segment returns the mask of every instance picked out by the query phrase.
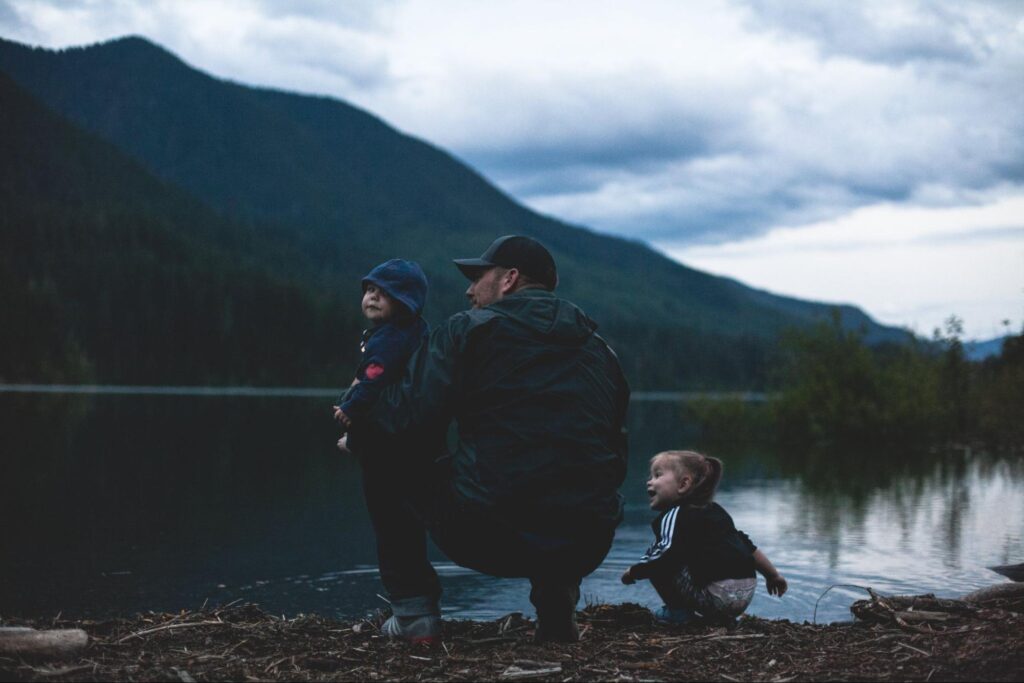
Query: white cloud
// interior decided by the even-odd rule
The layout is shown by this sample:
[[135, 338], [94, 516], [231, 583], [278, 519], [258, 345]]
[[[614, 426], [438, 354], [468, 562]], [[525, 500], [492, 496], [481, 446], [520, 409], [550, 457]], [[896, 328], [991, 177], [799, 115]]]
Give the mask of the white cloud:
[[356, 2], [346, 3], [325, 3], [309, 0], [300, 4], [247, 0], [125, 0], [114, 2], [51, 0], [10, 0], [9, 5], [23, 26], [1, 24], [9, 36], [54, 48], [93, 43], [130, 34], [142, 35], [164, 46], [192, 65], [219, 77], [283, 89], [343, 97], [362, 92], [371, 93], [391, 78], [386, 45], [380, 39], [386, 28], [389, 3]]
[[824, 54], [852, 56], [864, 60], [900, 64], [915, 61], [938, 61], [971, 62], [988, 52], [987, 37], [990, 24], [1004, 21], [1006, 3], [961, 3], [946, 3], [915, 0], [907, 0], [897, 3], [886, 0], [862, 0], [856, 3], [825, 3], [812, 0], [788, 0], [784, 3], [767, 0], [744, 0], [754, 13], [749, 24], [756, 28], [773, 28], [788, 37], [800, 37], [812, 43]]
[[692, 266], [736, 278], [748, 284], [781, 294], [834, 302], [857, 302], [882, 322], [908, 327], [927, 335], [953, 313], [964, 319], [968, 337], [987, 338], [1006, 332], [1001, 321], [1009, 319], [1015, 332], [1024, 324], [1024, 192], [1001, 195], [997, 192], [974, 205], [922, 208], [883, 204], [860, 208], [837, 219], [808, 226], [775, 228], [761, 237], [727, 244], [693, 247], [668, 243], [658, 245], [668, 254]]
[[1024, 7], [997, 3], [875, 2], [849, 4], [737, 2], [681, 3], [653, 0], [638, 4], [585, 1], [484, 4], [467, 0], [333, 3], [321, 1], [223, 0], [89, 1], [13, 0], [10, 7], [48, 45], [88, 42], [127, 33], [148, 35], [203, 69], [244, 82], [339, 96], [370, 109], [395, 125], [453, 150], [529, 205], [601, 229], [660, 239], [665, 236], [702, 241], [754, 234], [779, 224], [820, 219], [884, 200], [909, 200], [927, 186], [942, 185], [973, 190], [1024, 179]]
[[[601, 229], [656, 239], [724, 240], [757, 233], [776, 225], [838, 216], [858, 206], [886, 200], [910, 201], [927, 187], [939, 185], [975, 190], [1024, 179], [1024, 132], [1021, 78], [1024, 56], [1013, 24], [970, 26], [972, 46], [984, 37], [977, 59], [887, 62], [847, 54], [822, 56], [816, 43], [753, 30], [749, 15], [726, 3], [645, 4], [642, 11], [616, 4], [517, 4], [498, 11], [487, 5], [454, 3], [436, 12], [436, 3], [404, 5], [394, 32], [394, 64], [401, 86], [368, 99], [374, 111], [457, 152], [534, 208]], [[931, 31], [939, 42], [949, 31], [934, 21], [936, 9], [908, 3], [895, 23], [905, 28], [919, 15], [922, 35]], [[897, 44], [904, 29], [892, 29], [883, 40]]]
[[[136, 33], [160, 42], [190, 63], [219, 76], [258, 85], [337, 96], [367, 108], [398, 127], [454, 151], [526, 204], [569, 221], [655, 241], [717, 269], [747, 263], [732, 274], [781, 291], [794, 291], [783, 274], [755, 271], [756, 259], [729, 252], [730, 243], [794, 250], [793, 257], [825, 248], [824, 235], [883, 261], [900, 249], [934, 255], [932, 271], [952, 267], [940, 257], [950, 242], [928, 241], [949, 213], [1024, 194], [1024, 3], [941, 0], [867, 0], [861, 3], [743, 0], [609, 2], [584, 0], [483, 3], [467, 0], [406, 0], [339, 2], [324, 0], [8, 0], [0, 6], [0, 26], [7, 36], [57, 48]], [[867, 217], [906, 237], [901, 221], [915, 221], [922, 234], [909, 241], [881, 242]], [[824, 282], [819, 292], [871, 308], [876, 304], [845, 284], [830, 291]], [[1004, 263], [1007, 251], [985, 251], [977, 238], [972, 258]], [[972, 276], [997, 297], [991, 279], [979, 271]], [[804, 232], [811, 244], [777, 241]], [[716, 257], [693, 246], [722, 244]], [[921, 221], [914, 208], [943, 210]], [[835, 251], [832, 268], [836, 281], [844, 270]]]

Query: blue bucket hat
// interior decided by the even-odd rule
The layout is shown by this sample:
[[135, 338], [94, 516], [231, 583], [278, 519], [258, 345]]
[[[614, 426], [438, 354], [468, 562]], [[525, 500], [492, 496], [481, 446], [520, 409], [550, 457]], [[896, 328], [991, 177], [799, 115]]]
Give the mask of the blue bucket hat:
[[362, 280], [363, 292], [369, 284], [373, 284], [385, 292], [389, 296], [402, 304], [414, 314], [419, 316], [422, 312], [426, 301], [428, 286], [428, 281], [422, 269], [416, 262], [400, 259], [391, 259], [373, 268]]

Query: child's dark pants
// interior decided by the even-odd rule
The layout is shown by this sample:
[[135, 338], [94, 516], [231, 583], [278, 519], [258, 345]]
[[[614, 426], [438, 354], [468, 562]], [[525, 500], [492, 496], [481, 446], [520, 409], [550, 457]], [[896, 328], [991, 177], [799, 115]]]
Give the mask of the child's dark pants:
[[571, 538], [549, 537], [514, 530], [486, 510], [461, 500], [452, 491], [446, 462], [414, 463], [415, 458], [403, 458], [400, 463], [388, 462], [389, 458], [375, 458], [373, 453], [362, 459], [365, 498], [376, 536], [380, 571], [383, 584], [393, 600], [422, 596], [438, 599], [442, 591], [437, 575], [427, 558], [427, 531], [442, 551], [457, 564], [492, 576], [528, 578], [531, 582], [530, 600], [537, 609], [540, 620], [553, 624], [572, 618], [578, 598], [581, 579], [599, 566], [610, 548], [613, 534], [612, 530], [585, 531]]

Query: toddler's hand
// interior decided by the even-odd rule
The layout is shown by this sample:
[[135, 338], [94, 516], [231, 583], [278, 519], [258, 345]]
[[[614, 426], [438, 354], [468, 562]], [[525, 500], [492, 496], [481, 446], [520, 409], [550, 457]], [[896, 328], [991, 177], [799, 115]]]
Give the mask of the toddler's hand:
[[621, 582], [627, 585], [631, 585], [636, 583], [636, 579], [632, 576], [630, 567], [621, 575]]
[[346, 453], [351, 453], [347, 446], [347, 435], [339, 439], [337, 443], [337, 447], [341, 452]]
[[771, 577], [766, 577], [766, 581], [767, 589], [770, 595], [775, 595], [782, 597], [788, 589], [788, 584], [785, 578], [781, 574], [777, 574]]
[[334, 419], [342, 423], [346, 428], [350, 428], [352, 423], [350, 418], [343, 412], [339, 406], [333, 406], [334, 412]]

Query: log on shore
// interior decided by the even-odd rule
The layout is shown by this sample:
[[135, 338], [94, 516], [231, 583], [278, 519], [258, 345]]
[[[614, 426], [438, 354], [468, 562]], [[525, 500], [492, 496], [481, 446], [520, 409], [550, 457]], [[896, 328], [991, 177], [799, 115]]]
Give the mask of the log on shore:
[[961, 599], [966, 602], [976, 603], [994, 599], [1007, 599], [1020, 598], [1024, 597], [1024, 583], [1004, 583], [990, 586], [974, 591], [963, 596]]
[[39, 659], [67, 659], [75, 657], [83, 651], [88, 643], [88, 635], [83, 629], [70, 629], [40, 630], [26, 627], [0, 627], [0, 656]]

